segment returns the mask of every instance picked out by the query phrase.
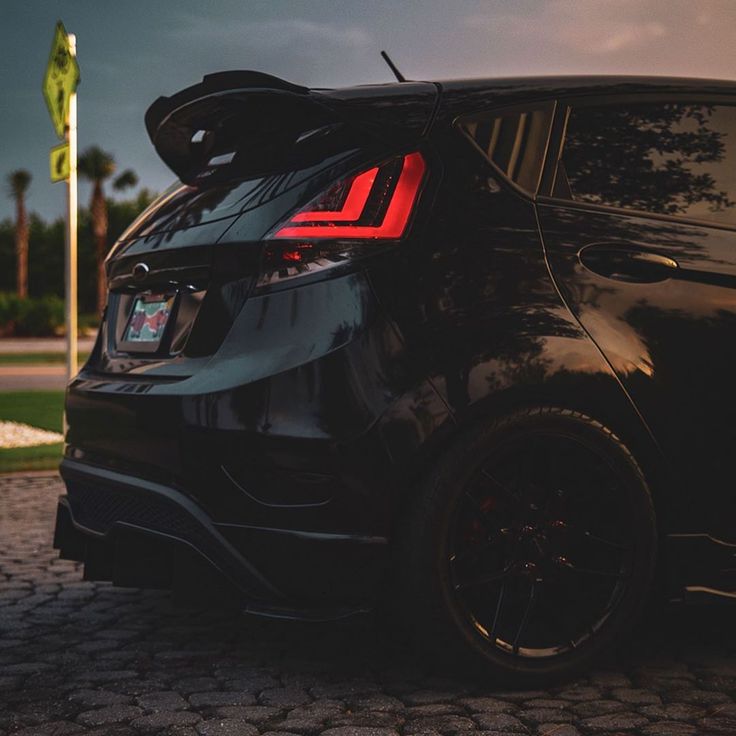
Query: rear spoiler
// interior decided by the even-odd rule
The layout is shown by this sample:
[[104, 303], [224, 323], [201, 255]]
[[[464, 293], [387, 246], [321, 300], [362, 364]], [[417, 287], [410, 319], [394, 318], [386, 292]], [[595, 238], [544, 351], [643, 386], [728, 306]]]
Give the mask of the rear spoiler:
[[331, 126], [349, 124], [374, 137], [416, 137], [427, 130], [436, 99], [436, 85], [429, 83], [394, 84], [318, 91], [297, 85], [268, 74], [251, 71], [228, 71], [205, 76], [202, 81], [169, 97], [159, 97], [146, 111], [145, 122], [148, 134], [161, 159], [186, 184], [200, 179], [213, 159], [232, 155], [253, 160], [254, 169], [280, 146], [286, 148], [307, 132]]

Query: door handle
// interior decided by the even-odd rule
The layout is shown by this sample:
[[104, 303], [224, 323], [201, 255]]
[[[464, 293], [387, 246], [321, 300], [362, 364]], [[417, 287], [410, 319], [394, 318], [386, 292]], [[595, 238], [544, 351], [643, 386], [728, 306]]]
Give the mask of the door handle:
[[595, 244], [583, 248], [578, 255], [579, 259], [583, 266], [597, 274], [615, 280], [631, 283], [654, 283], [666, 280], [673, 277], [679, 268], [678, 263], [670, 257], [636, 247], [621, 245], [601, 245]]

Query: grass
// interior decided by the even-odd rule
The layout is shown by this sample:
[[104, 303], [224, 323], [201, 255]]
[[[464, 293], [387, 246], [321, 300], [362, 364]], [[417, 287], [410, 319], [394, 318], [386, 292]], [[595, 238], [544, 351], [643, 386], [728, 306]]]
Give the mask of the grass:
[[[62, 432], [63, 416], [63, 391], [23, 391], [19, 392], [0, 393], [0, 420], [21, 422], [51, 431]], [[60, 461], [63, 443], [8, 449], [0, 449], [0, 473], [18, 471], [55, 469]]]
[[[7, 365], [24, 365], [47, 364], [64, 364], [66, 360], [66, 354], [62, 352], [30, 352], [26, 353], [0, 353], [0, 366]], [[78, 359], [80, 366], [88, 357], [90, 352], [79, 352]]]
[[57, 469], [62, 458], [63, 443], [8, 449], [0, 449], [0, 474], [5, 473], [44, 470], [53, 470]]

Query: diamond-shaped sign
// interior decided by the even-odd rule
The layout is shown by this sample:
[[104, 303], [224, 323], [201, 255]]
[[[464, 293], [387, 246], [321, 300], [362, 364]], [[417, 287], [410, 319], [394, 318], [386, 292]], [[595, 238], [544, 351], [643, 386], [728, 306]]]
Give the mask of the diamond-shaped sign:
[[43, 92], [57, 136], [63, 138], [68, 120], [70, 99], [78, 84], [80, 76], [78, 64], [67, 33], [60, 20], [56, 26], [51, 52], [43, 83]]
[[70, 171], [70, 156], [69, 143], [65, 142], [52, 148], [50, 152], [50, 176], [52, 182], [66, 181], [69, 177]]

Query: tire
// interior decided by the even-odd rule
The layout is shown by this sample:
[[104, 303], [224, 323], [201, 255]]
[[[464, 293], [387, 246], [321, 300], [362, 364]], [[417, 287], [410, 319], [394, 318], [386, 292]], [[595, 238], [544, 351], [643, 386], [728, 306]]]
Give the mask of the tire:
[[562, 408], [539, 407], [513, 413], [467, 432], [443, 455], [410, 504], [397, 535], [394, 600], [419, 651], [432, 659], [479, 666], [505, 684], [532, 687], [567, 678], [585, 667], [632, 629], [642, 610], [653, 580], [658, 543], [653, 503], [645, 478], [631, 453], [609, 429], [588, 416]]

